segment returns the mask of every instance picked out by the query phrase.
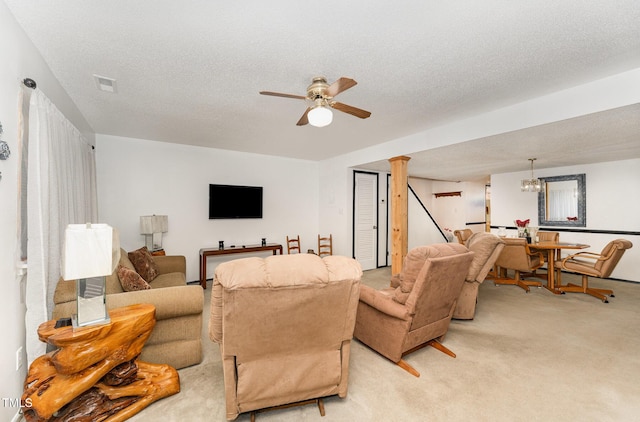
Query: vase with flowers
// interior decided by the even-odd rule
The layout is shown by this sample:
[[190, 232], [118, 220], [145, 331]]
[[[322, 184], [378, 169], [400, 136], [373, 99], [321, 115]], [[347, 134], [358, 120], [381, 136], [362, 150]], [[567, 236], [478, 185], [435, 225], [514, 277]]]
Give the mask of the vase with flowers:
[[521, 237], [528, 238], [528, 242], [530, 242], [530, 236], [528, 228], [530, 220], [531, 219], [528, 219], [524, 220], [515, 220], [518, 232], [518, 237]]

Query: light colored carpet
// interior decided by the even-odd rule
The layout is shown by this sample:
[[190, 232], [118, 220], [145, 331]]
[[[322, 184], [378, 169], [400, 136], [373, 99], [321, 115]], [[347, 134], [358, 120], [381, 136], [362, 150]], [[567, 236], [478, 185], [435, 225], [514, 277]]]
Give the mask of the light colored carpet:
[[[355, 340], [352, 344], [348, 396], [344, 399], [333, 397], [325, 399], [326, 416], [322, 419], [316, 406], [310, 405], [257, 414], [257, 421], [510, 421], [640, 421], [640, 284], [593, 279], [591, 286], [615, 289], [615, 297], [607, 304], [584, 294], [553, 295], [545, 289], [533, 288], [529, 295], [517, 286], [495, 286], [490, 280], [481, 285], [476, 318], [470, 321], [453, 321], [443, 343], [457, 354], [455, 360], [429, 346], [405, 357], [422, 375], [416, 378]], [[180, 370], [181, 392], [153, 404], [129, 420], [136, 421], [225, 421], [225, 408], [222, 370], [218, 346], [209, 340], [207, 333], [210, 293], [209, 287], [205, 292], [204, 360], [201, 364]], [[378, 288], [388, 286], [390, 268], [366, 271], [362, 282]], [[237, 421], [249, 421], [249, 414], [241, 414]], [[578, 281], [565, 274], [562, 281]]]

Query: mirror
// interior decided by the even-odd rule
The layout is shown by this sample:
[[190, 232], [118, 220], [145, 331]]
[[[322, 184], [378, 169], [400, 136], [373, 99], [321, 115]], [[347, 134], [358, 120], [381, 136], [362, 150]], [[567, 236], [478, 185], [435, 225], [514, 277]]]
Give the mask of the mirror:
[[548, 177], [541, 177], [540, 180], [544, 182], [544, 189], [538, 195], [538, 221], [539, 226], [563, 226], [586, 227], [586, 189], [585, 174], [577, 174], [573, 175]]

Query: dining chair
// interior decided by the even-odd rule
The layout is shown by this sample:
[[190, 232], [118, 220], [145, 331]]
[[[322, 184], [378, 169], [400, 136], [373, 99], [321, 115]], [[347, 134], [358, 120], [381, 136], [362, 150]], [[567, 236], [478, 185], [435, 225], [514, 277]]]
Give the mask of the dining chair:
[[[556, 243], [559, 242], [559, 232], [551, 231], [537, 231], [536, 235], [538, 242], [552, 242]], [[539, 273], [535, 270], [525, 276], [537, 277], [544, 280], [548, 280], [548, 264], [547, 262], [547, 266], [538, 268], [547, 272], [545, 273]], [[558, 255], [557, 259], [560, 260], [560, 250], [558, 250]], [[535, 250], [535, 244], [530, 247]]]
[[[584, 293], [600, 299], [603, 303], [608, 303], [607, 297], [614, 297], [613, 290], [588, 287], [588, 276], [600, 278], [608, 278], [616, 266], [627, 249], [629, 249], [633, 246], [632, 242], [625, 239], [617, 239], [608, 243], [599, 254], [586, 251], [575, 253], [556, 263], [556, 279], [558, 283], [558, 289], [562, 292], [571, 292]], [[562, 270], [578, 274], [582, 276], [582, 285], [577, 285], [570, 283], [562, 286], [561, 279], [561, 272]]]
[[558, 242], [559, 240], [559, 232], [549, 231], [538, 231], [537, 233], [538, 241], [543, 242]]
[[288, 235], [286, 238], [287, 244], [287, 252], [288, 254], [297, 253], [301, 253], [301, 249], [300, 236], [298, 235], [295, 237], [291, 237], [291, 239]]
[[[544, 263], [544, 254], [540, 251], [532, 251], [529, 246], [525, 238], [504, 238], [505, 245], [496, 262], [499, 269], [498, 277], [494, 281], [494, 285], [516, 285], [522, 288], [529, 294], [530, 286], [541, 287], [541, 283], [537, 281], [532, 281], [524, 280], [524, 277], [529, 276]], [[508, 277], [508, 270], [513, 270], [515, 274], [513, 278]]]
[[332, 236], [331, 233], [328, 237], [324, 236], [318, 235], [318, 255], [321, 257], [333, 255], [332, 246]]
[[470, 229], [463, 229], [459, 230], [454, 230], [454, 234], [457, 238], [459, 243], [463, 245], [465, 245], [466, 242], [473, 233], [474, 232]]

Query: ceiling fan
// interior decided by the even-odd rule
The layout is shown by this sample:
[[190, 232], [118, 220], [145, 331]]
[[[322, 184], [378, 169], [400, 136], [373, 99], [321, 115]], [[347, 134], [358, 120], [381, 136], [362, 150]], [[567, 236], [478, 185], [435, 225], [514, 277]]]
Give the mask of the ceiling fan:
[[261, 91], [260, 94], [265, 95], [306, 100], [309, 100], [312, 104], [306, 110], [297, 123], [298, 127], [308, 124], [319, 127], [325, 126], [331, 123], [332, 119], [332, 115], [331, 108], [344, 112], [363, 119], [368, 118], [371, 114], [370, 112], [335, 101], [334, 97], [357, 84], [355, 80], [348, 78], [342, 77], [331, 84], [327, 83], [326, 78], [322, 77], [314, 77], [312, 83], [308, 86], [306, 96], [288, 94], [266, 91]]

